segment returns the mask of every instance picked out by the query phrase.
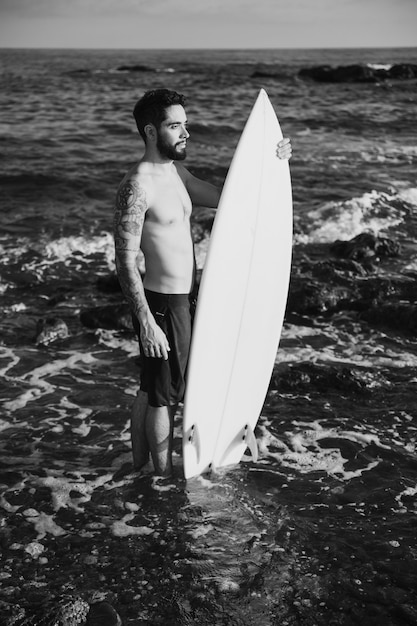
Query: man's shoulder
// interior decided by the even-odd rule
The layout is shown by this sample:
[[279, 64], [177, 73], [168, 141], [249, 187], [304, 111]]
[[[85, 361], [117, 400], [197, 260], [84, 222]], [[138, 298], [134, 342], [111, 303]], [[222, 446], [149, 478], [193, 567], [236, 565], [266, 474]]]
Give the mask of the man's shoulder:
[[129, 169], [119, 184], [116, 196], [116, 208], [122, 209], [132, 207], [134, 206], [141, 207], [141, 210], [149, 205], [149, 198], [151, 194], [151, 185], [148, 177], [144, 172], [139, 163], [137, 163]]
[[139, 162], [131, 166], [125, 175], [120, 183], [120, 186], [131, 183], [135, 183], [139, 185], [146, 184], [147, 179], [149, 179], [149, 175], [146, 167], [143, 163]]
[[152, 180], [146, 168], [140, 162], [131, 167], [119, 184], [119, 189], [133, 188], [143, 193], [147, 194], [151, 191]]

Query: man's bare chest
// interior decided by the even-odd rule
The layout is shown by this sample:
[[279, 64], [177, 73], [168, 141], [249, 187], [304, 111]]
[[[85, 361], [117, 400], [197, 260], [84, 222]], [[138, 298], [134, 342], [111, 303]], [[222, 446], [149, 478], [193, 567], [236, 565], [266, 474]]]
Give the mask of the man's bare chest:
[[172, 179], [161, 181], [154, 190], [152, 200], [152, 204], [149, 206], [147, 218], [162, 224], [187, 221], [191, 215], [192, 205], [190, 197], [184, 185], [179, 177]]

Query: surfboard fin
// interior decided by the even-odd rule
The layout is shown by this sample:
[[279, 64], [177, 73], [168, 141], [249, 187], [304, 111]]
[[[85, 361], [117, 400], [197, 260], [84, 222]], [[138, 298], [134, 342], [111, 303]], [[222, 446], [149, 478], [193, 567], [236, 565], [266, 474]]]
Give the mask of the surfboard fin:
[[227, 459], [231, 452], [240, 444], [244, 443], [251, 453], [253, 462], [257, 462], [258, 458], [258, 448], [256, 438], [253, 431], [252, 427], [247, 423], [243, 428], [240, 429], [227, 448], [223, 455], [219, 464], [219, 468], [220, 466], [228, 464]]
[[258, 458], [258, 447], [255, 435], [253, 430], [250, 425], [246, 425], [244, 429], [245, 433], [244, 438], [243, 436], [245, 442], [251, 453], [253, 462], [257, 462]]
[[197, 424], [193, 424], [186, 435], [187, 442], [195, 447], [197, 465], [200, 461], [201, 447], [201, 442], [198, 428]]

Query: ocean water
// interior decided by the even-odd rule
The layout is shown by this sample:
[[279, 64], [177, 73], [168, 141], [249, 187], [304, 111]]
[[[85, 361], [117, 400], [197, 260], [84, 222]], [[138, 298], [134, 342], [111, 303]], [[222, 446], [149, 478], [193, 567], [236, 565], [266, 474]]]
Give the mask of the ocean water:
[[[79, 597], [90, 603], [105, 598], [115, 606], [126, 624], [303, 625], [417, 624], [417, 547], [417, 403], [416, 242], [417, 230], [417, 82], [392, 80], [378, 83], [320, 83], [299, 78], [299, 70], [317, 65], [417, 63], [417, 49], [177, 51], [70, 51], [0, 50], [0, 256], [1, 486], [1, 537], [0, 612], [6, 624], [41, 624], [46, 611]], [[135, 101], [146, 89], [164, 85], [187, 94], [190, 135], [187, 164], [194, 174], [221, 185], [245, 121], [260, 87], [266, 88], [285, 134], [293, 140], [291, 171], [294, 200], [294, 254], [289, 303], [276, 364], [256, 433], [261, 455], [256, 465], [247, 456], [238, 467], [186, 483], [181, 479], [181, 407], [176, 419], [174, 480], [116, 474], [130, 458], [129, 409], [138, 387], [137, 344], [130, 330], [84, 327], [79, 315], [92, 307], [120, 303], [121, 295], [100, 290], [98, 281], [114, 275], [112, 212], [115, 189], [128, 167], [143, 153], [131, 113]], [[60, 319], [61, 331], [44, 341], [35, 341], [39, 320]], [[360, 250], [333, 245], [367, 234], [381, 245]], [[200, 230], [196, 243], [198, 265], [202, 269], [210, 233]]]

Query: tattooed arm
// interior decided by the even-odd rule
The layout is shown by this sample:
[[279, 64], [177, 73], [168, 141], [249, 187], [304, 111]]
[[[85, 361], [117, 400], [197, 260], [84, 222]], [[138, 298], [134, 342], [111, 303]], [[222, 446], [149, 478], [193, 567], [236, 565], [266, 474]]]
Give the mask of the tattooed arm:
[[146, 300], [142, 279], [138, 268], [137, 259], [139, 253], [143, 227], [147, 206], [146, 195], [144, 189], [134, 177], [122, 182], [117, 194], [114, 222], [115, 256], [117, 273], [124, 294], [127, 299], [132, 310], [138, 319], [140, 324], [142, 345], [146, 356], [168, 358], [169, 345], [166, 337], [161, 328], [157, 325]]

